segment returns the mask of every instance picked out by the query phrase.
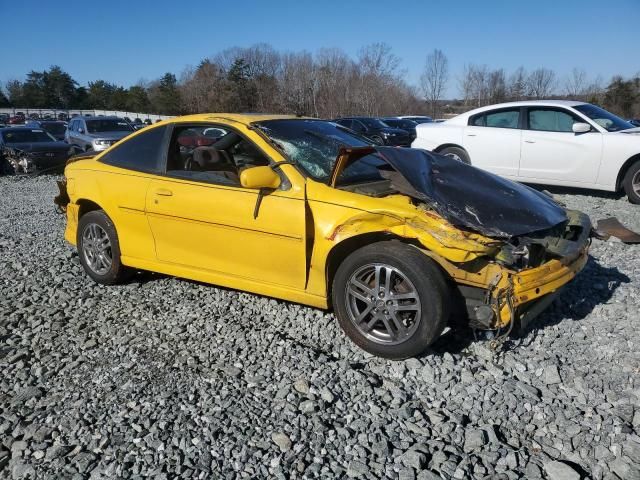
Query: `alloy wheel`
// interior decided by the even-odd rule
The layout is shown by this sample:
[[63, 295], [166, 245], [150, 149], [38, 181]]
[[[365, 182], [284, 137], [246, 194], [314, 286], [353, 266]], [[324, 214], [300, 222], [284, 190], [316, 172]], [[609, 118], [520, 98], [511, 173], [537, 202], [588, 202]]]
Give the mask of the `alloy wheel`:
[[631, 186], [633, 190], [636, 195], [640, 196], [640, 170], [638, 170], [633, 177], [631, 181]]
[[87, 265], [95, 273], [99, 275], [105, 275], [111, 269], [112, 261], [112, 251], [110, 239], [106, 231], [99, 225], [95, 223], [88, 223], [84, 229], [82, 237], [82, 252]]
[[376, 263], [362, 266], [353, 273], [347, 282], [346, 289], [347, 312], [351, 321], [361, 334], [378, 344], [391, 345], [399, 344], [410, 338], [418, 328], [421, 318], [421, 303], [417, 290], [411, 281], [397, 268], [386, 264]]

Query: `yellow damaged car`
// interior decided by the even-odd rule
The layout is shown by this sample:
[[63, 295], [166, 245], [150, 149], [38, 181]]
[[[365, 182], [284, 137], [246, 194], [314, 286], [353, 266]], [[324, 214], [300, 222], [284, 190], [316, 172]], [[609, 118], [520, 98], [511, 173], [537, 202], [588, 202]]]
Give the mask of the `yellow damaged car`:
[[540, 312], [586, 264], [592, 227], [587, 215], [564, 209], [547, 195], [447, 157], [416, 149], [376, 146], [350, 129], [329, 121], [270, 115], [202, 114], [171, 119], [135, 133], [102, 152], [70, 159], [56, 203], [66, 211], [66, 239], [77, 248], [82, 266], [96, 282], [113, 285], [138, 268], [284, 299], [321, 308], [332, 308], [344, 332], [365, 351], [388, 358], [399, 359], [417, 355], [435, 341], [449, 322], [467, 322], [471, 328], [493, 331], [497, 340]]

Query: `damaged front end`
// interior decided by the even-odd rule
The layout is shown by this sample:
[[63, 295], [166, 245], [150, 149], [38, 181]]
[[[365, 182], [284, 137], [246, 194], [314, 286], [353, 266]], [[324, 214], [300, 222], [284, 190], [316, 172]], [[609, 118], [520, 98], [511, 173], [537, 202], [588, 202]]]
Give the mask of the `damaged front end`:
[[454, 321], [463, 321], [474, 329], [498, 331], [497, 338], [505, 338], [515, 326], [522, 327], [549, 305], [555, 296], [587, 263], [592, 227], [589, 217], [581, 212], [564, 209], [546, 194], [457, 161], [421, 150], [383, 147], [342, 148], [329, 182], [338, 189], [341, 172], [357, 160], [373, 154], [384, 162], [378, 166], [381, 176], [389, 182], [391, 194], [387, 199], [400, 194], [411, 199], [412, 207], [418, 214], [397, 222], [386, 230], [407, 238], [415, 238], [424, 252], [440, 265], [452, 281], [452, 289], [458, 300]]
[[8, 147], [4, 147], [2, 151], [2, 156], [6, 163], [5, 168], [7, 174], [32, 174], [37, 172], [37, 165], [31, 153], [16, 148]]

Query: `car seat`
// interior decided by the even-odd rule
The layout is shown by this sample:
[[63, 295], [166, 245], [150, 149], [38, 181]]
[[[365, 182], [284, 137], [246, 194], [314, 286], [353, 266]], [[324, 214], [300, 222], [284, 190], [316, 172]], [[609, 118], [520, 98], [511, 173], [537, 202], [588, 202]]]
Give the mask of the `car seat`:
[[191, 166], [191, 170], [202, 171], [208, 171], [215, 172], [231, 180], [239, 182], [239, 178], [236, 166], [230, 163], [224, 153], [219, 151], [215, 148], [206, 146], [198, 147], [193, 150], [193, 158]]

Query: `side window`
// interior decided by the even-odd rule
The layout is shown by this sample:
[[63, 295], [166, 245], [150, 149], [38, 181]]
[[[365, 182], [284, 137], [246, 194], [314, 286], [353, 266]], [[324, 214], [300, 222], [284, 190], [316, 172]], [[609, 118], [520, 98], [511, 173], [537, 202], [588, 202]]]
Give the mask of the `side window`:
[[529, 108], [528, 113], [528, 124], [530, 130], [554, 132], [572, 132], [572, 127], [574, 122], [579, 122], [579, 120], [568, 112], [560, 109], [546, 108]]
[[194, 125], [190, 126], [179, 126], [175, 128], [169, 145], [166, 174], [170, 176], [208, 183], [223, 184], [233, 186], [240, 186], [239, 175], [243, 169], [256, 166], [265, 166], [269, 164], [268, 158], [251, 142], [240, 135], [223, 127], [211, 125]]
[[342, 119], [335, 122], [342, 126], [347, 128], [352, 129], [352, 120], [348, 119]]
[[101, 161], [107, 164], [138, 171], [151, 172], [159, 172], [162, 160], [163, 146], [163, 141], [166, 130], [166, 126], [159, 127], [150, 129], [125, 141], [102, 157]]
[[359, 121], [355, 120], [353, 120], [353, 122], [352, 129], [357, 132], [365, 132], [366, 130], [365, 126]]
[[490, 112], [485, 115], [485, 127], [504, 128], [518, 129], [520, 110], [518, 109], [513, 110], [504, 110], [496, 112]]
[[485, 122], [486, 120], [486, 115], [476, 115], [470, 119], [469, 125], [474, 126], [486, 126]]

